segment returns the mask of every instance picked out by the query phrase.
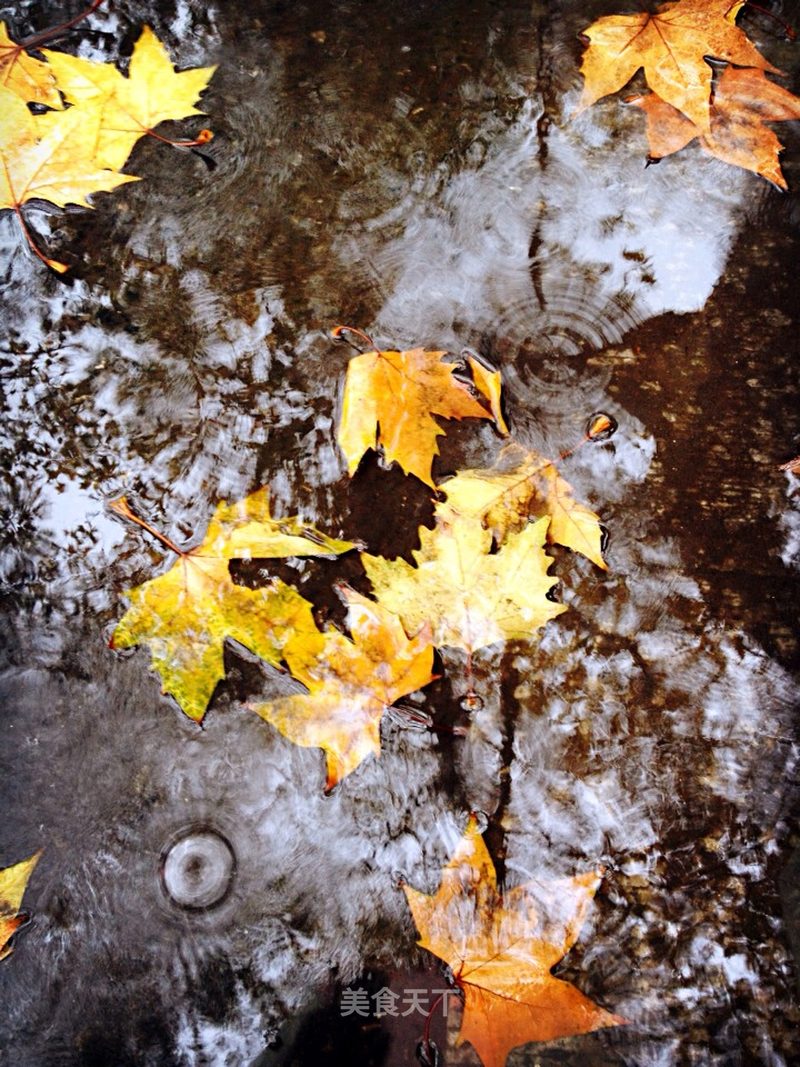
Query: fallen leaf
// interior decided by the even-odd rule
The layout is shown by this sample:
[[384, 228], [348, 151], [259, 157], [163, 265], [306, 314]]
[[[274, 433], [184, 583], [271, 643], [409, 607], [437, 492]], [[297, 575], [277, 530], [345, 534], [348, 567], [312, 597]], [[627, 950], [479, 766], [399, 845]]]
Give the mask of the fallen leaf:
[[60, 273], [67, 269], [64, 265], [43, 256], [32, 242], [21, 213], [22, 204], [33, 199], [43, 199], [61, 207], [72, 204], [91, 208], [86, 196], [96, 192], [112, 190], [122, 184], [139, 179], [105, 169], [94, 160], [94, 151], [100, 117], [98, 108], [88, 105], [34, 116], [17, 95], [0, 86], [0, 209], [13, 209], [18, 216], [27, 240], [37, 255]]
[[570, 878], [533, 882], [502, 892], [498, 889], [495, 869], [473, 816], [450, 862], [443, 868], [441, 884], [434, 896], [403, 886], [420, 938], [418, 944], [446, 962], [452, 970], [455, 983], [464, 994], [464, 1014], [457, 1043], [470, 1041], [486, 1067], [502, 1067], [510, 1050], [529, 1041], [546, 1041], [622, 1024], [625, 1020], [600, 1008], [570, 983], [552, 976], [551, 969], [574, 945], [601, 880], [600, 870]]
[[72, 104], [93, 103], [101, 106], [102, 117], [96, 145], [96, 158], [102, 166], [121, 169], [138, 139], [164, 121], [203, 114], [194, 106], [217, 67], [212, 66], [176, 72], [164, 46], [149, 27], [145, 26], [133, 49], [127, 79], [111, 64], [98, 63], [51, 50], [43, 50], [65, 98]]
[[370, 449], [381, 449], [388, 463], [396, 460], [405, 471], [433, 488], [431, 472], [433, 459], [438, 453], [437, 437], [445, 433], [432, 416], [436, 415], [446, 418], [490, 418], [489, 413], [470, 393], [468, 386], [453, 376], [455, 365], [443, 361], [444, 352], [418, 349], [407, 351], [371, 351], [352, 358], [347, 369], [338, 441], [347, 460], [350, 476], [354, 474], [363, 455]]
[[327, 764], [327, 790], [355, 769], [369, 754], [380, 755], [380, 721], [385, 710], [397, 700], [432, 681], [433, 648], [428, 631], [423, 629], [411, 639], [407, 637], [398, 618], [382, 606], [350, 589], [342, 588], [340, 592], [348, 606], [347, 625], [353, 640], [334, 630], [322, 635], [323, 643], [307, 644], [296, 639], [286, 650], [285, 658], [292, 675], [306, 686], [308, 692], [253, 705], [253, 709], [295, 744], [325, 749]]
[[7, 958], [14, 951], [8, 943], [17, 929], [27, 921], [27, 917], [19, 911], [28, 881], [41, 855], [41, 850], [27, 859], [0, 871], [0, 960]]
[[528, 451], [512, 444], [502, 451], [498, 465], [493, 468], [461, 471], [440, 486], [440, 490], [447, 494], [447, 506], [464, 516], [479, 519], [488, 527], [498, 544], [503, 544], [510, 532], [523, 528], [530, 518], [549, 515], [551, 519], [547, 534], [547, 542], [560, 544], [582, 554], [603, 569], [608, 569], [602, 555], [603, 530], [598, 515], [575, 500], [571, 486], [559, 473], [554, 463], [532, 451]]
[[697, 137], [704, 151], [726, 162], [748, 169], [770, 181], [783, 190], [788, 189], [779, 164], [779, 154], [783, 147], [777, 136], [763, 123], [800, 119], [800, 99], [767, 78], [762, 70], [728, 67], [721, 74], [715, 87], [711, 108], [711, 129], [706, 134], [694, 123], [654, 93], [644, 94], [626, 100], [646, 112], [649, 155], [655, 161], [677, 152]]
[[743, 5], [743, 0], [681, 0], [660, 5], [655, 12], [601, 17], [583, 32], [590, 42], [584, 56], [581, 71], [586, 81], [578, 106], [579, 112], [601, 98], [621, 88], [643, 67], [648, 86], [667, 102], [691, 119], [701, 131], [709, 131], [712, 70], [704, 59], [707, 55], [745, 67], [754, 67], [780, 74], [757, 50], [742, 31], [733, 24], [736, 15]]
[[413, 553], [416, 567], [399, 558], [393, 561], [365, 554], [361, 558], [378, 600], [400, 617], [407, 632], [413, 634], [429, 623], [432, 628], [432, 639], [436, 647], [460, 647], [470, 653], [499, 641], [530, 638], [551, 619], [567, 609], [546, 596], [558, 580], [546, 573], [552, 561], [543, 550], [549, 518], [543, 518], [508, 536], [503, 546], [492, 554], [492, 535], [479, 520], [465, 518], [440, 504], [435, 529], [420, 528], [421, 548]]
[[[234, 558], [332, 554], [352, 549], [351, 542], [334, 541], [311, 527], [303, 527], [297, 519], [277, 520], [270, 518], [266, 491], [260, 490], [235, 505], [219, 504], [201, 544], [187, 552], [182, 551], [131, 512], [124, 497], [110, 505], [118, 513], [149, 530], [180, 557], [166, 573], [125, 593], [132, 604], [114, 631], [111, 644], [116, 649], [146, 644], [150, 650], [152, 665], [161, 677], [164, 691], [173, 695], [188, 718], [201, 721], [218, 681], [224, 676], [223, 646], [226, 639], [234, 639], [271, 665], [279, 666], [289, 642], [300, 639], [310, 644], [322, 640], [311, 615], [311, 604], [290, 586], [275, 579], [266, 588], [252, 589], [232, 582], [228, 562]], [[289, 533], [280, 532], [281, 523], [288, 523]]]
[[223, 502], [218, 505], [210, 521], [204, 542], [207, 552], [222, 559], [281, 558], [292, 556], [337, 556], [359, 547], [353, 542], [334, 539], [305, 523], [297, 516], [276, 519], [271, 516], [268, 488], [263, 487], [241, 500], [231, 504]]
[[468, 363], [471, 370], [474, 384], [478, 391], [489, 401], [491, 413], [501, 434], [508, 435], [509, 430], [502, 413], [501, 404], [501, 392], [502, 388], [501, 373], [497, 371], [491, 371], [473, 357], [469, 355]]
[[0, 85], [16, 95], [24, 102], [35, 103], [58, 109], [63, 107], [52, 69], [45, 63], [29, 55], [22, 46], [12, 41], [9, 36], [4, 22], [0, 22]]

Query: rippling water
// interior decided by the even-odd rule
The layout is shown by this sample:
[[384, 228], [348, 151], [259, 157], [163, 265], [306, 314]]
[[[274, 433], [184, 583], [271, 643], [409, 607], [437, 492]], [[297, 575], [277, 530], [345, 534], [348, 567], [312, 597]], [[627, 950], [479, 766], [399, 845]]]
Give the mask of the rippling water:
[[[4, 588], [2, 866], [45, 849], [24, 902], [34, 918], [1, 968], [5, 1062], [22, 1067], [335, 1063], [413, 1064], [421, 1018], [343, 1019], [342, 987], [440, 988], [445, 977], [416, 941], [398, 878], [431, 892], [472, 808], [485, 813], [492, 852], [509, 885], [605, 866], [606, 877], [587, 926], [559, 972], [630, 1025], [515, 1052], [515, 1064], [743, 1065], [797, 1063], [796, 787], [798, 478], [776, 470], [798, 450], [794, 200], [694, 150], [645, 170], [641, 115], [609, 100], [570, 122], [579, 90], [577, 33], [608, 4], [456, 2], [198, 5], [183, 0], [97, 12], [76, 36], [82, 54], [113, 60], [147, 18], [181, 66], [220, 63], [204, 104], [216, 135], [202, 155], [141, 143], [129, 168], [145, 180], [98, 199], [95, 212], [29, 213], [49, 250], [74, 266], [58, 280], [24, 254], [12, 218], [0, 221], [5, 265], [0, 574]], [[196, 544], [216, 503], [269, 484], [276, 512], [301, 516], [387, 556], [410, 551], [432, 511], [423, 486], [369, 460], [350, 482], [334, 440], [349, 349], [328, 336], [337, 321], [364, 327], [381, 345], [471, 349], [503, 372], [511, 431], [520, 443], [554, 456], [578, 444], [590, 412], [612, 413], [619, 432], [563, 461], [563, 473], [608, 526], [608, 574], [563, 550], [555, 554], [565, 612], [534, 646], [491, 647], [474, 657], [475, 710], [465, 711], [465, 664], [457, 652], [442, 653], [446, 674], [417, 705], [441, 728], [432, 733], [386, 717], [381, 761], [370, 759], [326, 798], [320, 751], [294, 747], [244, 706], [254, 695], [287, 691], [287, 680], [231, 645], [225, 679], [200, 730], [161, 695], [144, 650], [120, 657], [105, 646], [128, 589], [167, 565], [160, 547], [114, 519], [105, 504], [122, 493], [175, 542]], [[280, 571], [336, 619], [332, 580], [363, 581], [357, 558], [286, 563]], [[444, 440], [436, 474], [490, 464], [501, 441], [490, 425], [455, 426]], [[791, 70], [794, 55], [754, 15], [746, 25], [776, 65]], [[0, 9], [21, 34], [59, 20], [53, 5], [32, 4], [24, 25], [16, 9]], [[453, 1048], [454, 1018], [433, 1026], [447, 1064], [475, 1064], [470, 1050]], [[789, 136], [785, 167], [791, 186], [800, 187], [800, 144]], [[168, 851], [194, 834], [204, 842], [206, 862]], [[174, 887], [177, 861], [196, 889]]]

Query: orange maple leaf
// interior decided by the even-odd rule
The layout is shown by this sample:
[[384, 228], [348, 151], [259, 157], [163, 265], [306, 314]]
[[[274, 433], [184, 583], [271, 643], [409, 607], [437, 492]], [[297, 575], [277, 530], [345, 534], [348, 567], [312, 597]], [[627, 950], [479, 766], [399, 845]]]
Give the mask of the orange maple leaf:
[[[432, 416], [436, 415], [446, 418], [492, 418], [489, 413], [470, 392], [468, 386], [453, 376], [457, 365], [443, 362], [444, 352], [418, 348], [406, 351], [370, 351], [354, 357], [348, 362], [338, 440], [347, 460], [350, 476], [354, 474], [363, 455], [370, 449], [381, 449], [388, 462], [397, 461], [407, 473], [415, 475], [429, 486], [434, 487], [431, 473], [433, 457], [438, 454], [437, 437], [445, 433]], [[352, 328], [336, 327], [334, 335]]]
[[626, 100], [645, 112], [647, 120], [647, 134], [651, 160], [659, 160], [680, 150], [697, 137], [704, 151], [726, 162], [748, 169], [770, 181], [783, 190], [788, 189], [779, 164], [779, 155], [783, 147], [777, 135], [763, 124], [800, 118], [800, 99], [782, 87], [769, 80], [761, 70], [728, 67], [721, 74], [715, 87], [711, 107], [711, 127], [706, 133], [690, 120], [654, 93], [640, 95]]
[[579, 112], [599, 99], [622, 88], [640, 68], [644, 68], [647, 83], [660, 97], [691, 119], [703, 131], [708, 131], [711, 122], [709, 108], [713, 72], [703, 57], [710, 56], [746, 67], [754, 67], [779, 73], [758, 51], [734, 22], [744, 0], [681, 0], [660, 5], [655, 14], [614, 15], [601, 18], [583, 32], [589, 40], [581, 70], [586, 82], [577, 108]]
[[303, 683], [310, 691], [251, 706], [258, 714], [296, 744], [324, 748], [327, 760], [327, 790], [331, 788], [370, 754], [380, 755], [380, 721], [386, 708], [403, 696], [432, 682], [433, 648], [428, 627], [409, 640], [396, 616], [380, 605], [346, 587], [340, 587], [340, 593], [348, 608], [347, 621], [353, 640], [334, 630], [322, 635], [325, 643], [306, 642], [300, 634], [286, 648], [285, 659], [293, 676]]
[[464, 1012], [458, 1043], [470, 1041], [486, 1067], [502, 1067], [510, 1049], [530, 1041], [546, 1041], [622, 1024], [625, 1020], [600, 1008], [571, 984], [552, 976], [551, 969], [574, 945], [602, 876], [597, 870], [571, 878], [529, 883], [502, 893], [497, 886], [495, 868], [472, 816], [454, 855], [444, 869], [439, 890], [432, 896], [404, 886], [406, 896], [421, 937], [417, 943], [445, 961], [452, 969], [455, 982], [464, 995]]

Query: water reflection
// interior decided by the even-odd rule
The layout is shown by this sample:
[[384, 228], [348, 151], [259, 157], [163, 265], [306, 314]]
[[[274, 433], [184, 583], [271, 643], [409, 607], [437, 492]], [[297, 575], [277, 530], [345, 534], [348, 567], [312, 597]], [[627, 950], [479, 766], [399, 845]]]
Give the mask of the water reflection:
[[[754, 398], [725, 363], [727, 390], [708, 374], [735, 306], [760, 299], [755, 246], [742, 262], [741, 289], [702, 312], [760, 190], [748, 176], [690, 156], [644, 171], [637, 116], [605, 106], [566, 124], [576, 83], [574, 33], [593, 16], [584, 5], [473, 4], [467, 19], [460, 5], [277, 10], [262, 4], [216, 11], [184, 1], [147, 13], [185, 64], [223, 61], [209, 106], [216, 131], [213, 174], [195, 157], [142, 147], [137, 165], [147, 180], [86, 212], [54, 219], [54, 238], [78, 260], [70, 281], [58, 283], [10, 246], [2, 368], [4, 694], [10, 743], [4, 767], [9, 858], [46, 847], [29, 899], [36, 918], [5, 969], [8, 1039], [17, 1065], [280, 1063], [264, 1032], [302, 1043], [300, 1017], [337, 1016], [336, 989], [373, 968], [400, 973], [423, 965], [397, 876], [431, 892], [471, 809], [485, 811], [497, 859], [509, 884], [607, 865], [605, 889], [565, 972], [589, 996], [633, 1021], [624, 1031], [521, 1053], [522, 1062], [607, 1064], [790, 1062], [792, 975], [774, 883], [796, 762], [790, 680], [751, 635], [763, 602], [758, 581], [739, 590], [738, 627], [709, 599], [715, 560], [731, 550], [729, 527], [693, 527], [721, 483], [712, 446], [723, 447], [727, 498], [770, 589], [786, 578], [762, 519], [769, 509], [731, 454]], [[469, 676], [458, 653], [443, 653], [446, 675], [413, 709], [429, 731], [386, 717], [380, 762], [369, 760], [327, 799], [320, 751], [295, 748], [243, 706], [255, 694], [284, 692], [285, 679], [229, 648], [227, 678], [201, 731], [160, 696], [143, 651], [123, 660], [104, 648], [106, 629], [121, 613], [120, 590], [155, 574], [163, 557], [108, 516], [103, 502], [126, 492], [174, 540], [199, 538], [215, 503], [269, 483], [276, 509], [370, 542], [371, 551], [407, 552], [431, 507], [419, 485], [368, 464], [350, 484], [334, 440], [347, 349], [331, 344], [326, 331], [336, 321], [359, 323], [384, 343], [474, 349], [503, 372], [512, 433], [523, 446], [555, 456], [579, 442], [591, 412], [607, 411], [620, 425], [613, 438], [578, 449], [562, 472], [609, 527], [609, 575], [562, 551], [556, 565], [570, 611], [548, 627], [540, 646], [486, 649]], [[175, 909], [160, 888], [163, 843], [196, 824], [215, 826], [238, 857], [231, 891], [211, 911]], [[773, 415], [785, 401], [768, 374], [783, 346], [781, 320], [765, 308], [748, 359], [761, 360], [757, 433], [762, 450], [789, 447]], [[444, 442], [438, 472], [491, 463], [500, 442], [489, 425], [456, 427]], [[288, 576], [326, 600], [329, 577], [302, 563]], [[406, 1033], [384, 1062], [411, 1062], [415, 1035]], [[117, 26], [97, 23], [93, 49], [110, 48]], [[335, 575], [359, 581], [358, 563], [347, 559]], [[679, 442], [709, 437], [687, 460]]]

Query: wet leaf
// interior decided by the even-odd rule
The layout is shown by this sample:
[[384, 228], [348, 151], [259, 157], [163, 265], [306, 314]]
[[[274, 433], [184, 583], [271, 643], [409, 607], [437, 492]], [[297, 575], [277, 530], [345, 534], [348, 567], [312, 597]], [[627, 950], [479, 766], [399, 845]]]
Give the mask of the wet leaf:
[[348, 607], [347, 624], [352, 640], [334, 629], [322, 635], [322, 643], [294, 640], [287, 648], [285, 658], [292, 675], [304, 684], [309, 692], [254, 705], [253, 709], [295, 744], [323, 748], [326, 753], [328, 790], [352, 771], [370, 754], [380, 755], [379, 723], [386, 708], [398, 699], [432, 682], [433, 649], [429, 631], [424, 629], [409, 640], [398, 618], [384, 607], [344, 587], [340, 591]]
[[351, 358], [347, 371], [338, 440], [347, 460], [350, 476], [354, 474], [363, 455], [370, 449], [381, 449], [388, 462], [397, 461], [405, 471], [433, 487], [431, 472], [433, 459], [438, 453], [437, 437], [445, 433], [432, 416], [436, 415], [446, 418], [490, 418], [488, 412], [472, 395], [468, 387], [452, 375], [457, 366], [443, 361], [444, 352], [418, 349], [407, 351], [373, 351]]
[[706, 134], [694, 123], [654, 93], [644, 94], [626, 100], [646, 113], [650, 157], [659, 160], [680, 150], [697, 137], [704, 151], [724, 161], [750, 170], [786, 191], [787, 186], [780, 167], [779, 154], [783, 147], [776, 134], [763, 123], [800, 119], [800, 99], [767, 78], [763, 71], [728, 67], [721, 74], [716, 84], [711, 109], [711, 129]]
[[644, 69], [647, 85], [665, 101], [687, 116], [703, 132], [709, 131], [712, 72], [704, 57], [708, 55], [745, 67], [754, 67], [780, 74], [757, 50], [742, 31], [733, 22], [743, 4], [741, 0], [680, 0], [660, 5], [655, 14], [645, 13], [606, 16], [599, 19], [583, 32], [590, 42], [584, 56], [581, 71], [586, 81], [577, 110], [582, 110], [604, 96], [621, 89], [640, 68]]
[[96, 143], [96, 158], [102, 166], [121, 169], [138, 139], [164, 121], [203, 114], [194, 106], [217, 67], [212, 66], [176, 72], [164, 47], [150, 28], [145, 26], [133, 49], [127, 79], [111, 64], [98, 63], [51, 50], [43, 50], [56, 77], [59, 87], [70, 104], [94, 103], [101, 108], [101, 121]]
[[224, 676], [223, 646], [226, 639], [234, 639], [270, 664], [279, 666], [287, 643], [303, 631], [312, 639], [316, 631], [309, 603], [291, 587], [277, 580], [266, 588], [252, 589], [232, 583], [227, 561], [188, 554], [180, 558], [167, 573], [125, 592], [131, 605], [113, 634], [112, 647], [117, 649], [146, 644], [150, 650], [152, 667], [161, 676], [163, 691], [173, 695], [188, 718], [201, 722], [216, 685]]
[[470, 355], [468, 362], [476, 389], [489, 401], [492, 415], [501, 434], [508, 435], [509, 431], [501, 410], [501, 396], [502, 386], [501, 373], [497, 371], [491, 371]]
[[[260, 490], [234, 505], [222, 503], [216, 509], [202, 544], [184, 553], [131, 513], [124, 498], [112, 505], [117, 512], [146, 528], [180, 556], [168, 572], [125, 593], [132, 604], [113, 633], [112, 648], [124, 648], [146, 643], [150, 650], [152, 665], [161, 677], [164, 691], [172, 694], [188, 717], [201, 721], [217, 683], [224, 675], [223, 648], [226, 639], [235, 640], [272, 665], [279, 666], [289, 642], [302, 639], [310, 644], [321, 641], [311, 613], [311, 604], [287, 584], [274, 579], [267, 588], [251, 589], [234, 583], [229, 572], [229, 560], [236, 558], [334, 554], [352, 549], [351, 542], [336, 541], [293, 518], [279, 521], [270, 517], [266, 490]], [[280, 529], [286, 523], [288, 533]]]
[[[43, 199], [61, 207], [71, 204], [92, 207], [86, 196], [99, 191], [110, 191], [122, 184], [139, 179], [103, 168], [93, 157], [101, 113], [96, 106], [87, 105], [35, 116], [17, 95], [0, 86], [0, 209], [13, 209], [21, 220], [20, 206], [33, 199]], [[63, 264], [41, 257], [60, 273], [67, 269]], [[26, 239], [32, 242], [25, 228]]]
[[358, 546], [353, 542], [333, 539], [295, 516], [277, 519], [271, 517], [268, 488], [264, 487], [231, 505], [223, 502], [218, 505], [210, 521], [204, 543], [208, 552], [222, 559], [279, 558], [294, 556], [336, 556], [350, 551]]
[[575, 500], [571, 486], [560, 474], [554, 463], [533, 451], [528, 451], [512, 444], [502, 451], [498, 465], [493, 468], [461, 471], [439, 487], [447, 496], [447, 506], [462, 515], [479, 519], [488, 527], [498, 544], [504, 544], [509, 533], [523, 528], [529, 519], [549, 515], [551, 520], [547, 533], [547, 542], [560, 544], [582, 554], [603, 569], [608, 569], [602, 555], [602, 529], [598, 515]]
[[575, 943], [601, 879], [600, 870], [570, 878], [533, 882], [502, 892], [498, 889], [494, 866], [473, 817], [452, 858], [443, 870], [439, 890], [431, 896], [404, 885], [409, 906], [421, 937], [417, 943], [447, 963], [464, 998], [464, 1015], [457, 1043], [471, 1042], [486, 1067], [502, 1067], [510, 1050], [526, 1042], [551, 1040], [625, 1023], [623, 1018], [609, 1013], [584, 996], [574, 985], [552, 976], [551, 971]]
[[13, 951], [9, 944], [11, 938], [17, 929], [27, 921], [27, 917], [19, 911], [28, 881], [41, 855], [41, 850], [27, 859], [4, 869], [0, 870], [0, 960], [7, 958]]
[[99, 166], [93, 155], [100, 114], [96, 107], [88, 106], [34, 116], [16, 95], [0, 88], [0, 152], [4, 164], [0, 177], [0, 208], [14, 208], [33, 198], [43, 199], [62, 207], [71, 204], [91, 207], [86, 198], [89, 194], [99, 191], [109, 191], [121, 184], [138, 180], [132, 176], [119, 174]]
[[361, 557], [378, 600], [401, 618], [407, 633], [414, 633], [430, 623], [434, 645], [464, 648], [468, 653], [497, 642], [513, 639], [530, 640], [545, 623], [567, 609], [546, 596], [558, 580], [546, 574], [551, 561], [543, 550], [549, 519], [543, 518], [508, 536], [499, 551], [492, 553], [492, 534], [475, 518], [465, 518], [443, 504], [437, 508], [437, 523], [434, 529], [420, 528], [421, 548], [413, 553], [416, 567], [399, 558], [393, 561], [365, 554]]
[[63, 107], [52, 69], [45, 63], [29, 55], [21, 45], [17, 44], [10, 39], [4, 22], [0, 22], [0, 85], [16, 95], [25, 102], [38, 103], [58, 110]]

